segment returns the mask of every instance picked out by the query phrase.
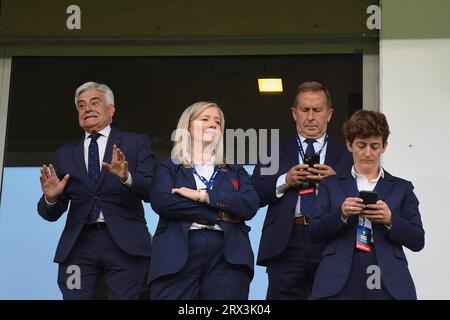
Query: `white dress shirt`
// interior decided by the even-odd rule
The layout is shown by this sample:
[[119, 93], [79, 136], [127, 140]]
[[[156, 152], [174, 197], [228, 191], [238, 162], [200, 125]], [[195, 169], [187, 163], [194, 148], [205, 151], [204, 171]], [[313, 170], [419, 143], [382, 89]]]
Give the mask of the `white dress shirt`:
[[355, 171], [354, 166], [352, 166], [351, 173], [352, 175], [356, 180], [358, 191], [363, 191], [361, 190], [369, 191], [373, 191], [380, 178], [384, 178], [384, 172], [383, 168], [381, 168], [377, 177], [377, 178], [373, 179], [370, 181], [363, 175], [359, 174]]
[[[208, 182], [212, 176], [214, 172], [215, 166], [215, 156], [213, 155], [210, 159], [203, 164], [198, 163], [194, 163], [196, 171], [199, 175], [204, 177]], [[205, 228], [220, 231], [224, 231], [217, 223], [213, 226], [204, 225], [199, 223], [193, 222], [189, 230], [196, 230]], [[205, 184], [201, 181], [199, 177], [193, 173], [196, 184], [197, 191], [198, 190], [206, 188]], [[190, 155], [186, 155], [186, 160], [192, 163]], [[214, 186], [211, 186], [211, 190], [212, 188]]]
[[[326, 133], [315, 141], [313, 145], [316, 153], [320, 150], [322, 150], [320, 154], [320, 163], [323, 164], [325, 160], [327, 145], [324, 146]], [[286, 182], [286, 177], [287, 173], [282, 175], [277, 179], [276, 188], [276, 197], [281, 198], [289, 188], [289, 186]], [[300, 211], [300, 206], [301, 196], [299, 196], [296, 204], [295, 215], [297, 217], [303, 215]], [[302, 144], [303, 151], [304, 149], [305, 151], [308, 145], [305, 141], [308, 138], [306, 138], [298, 134], [298, 135]], [[303, 160], [301, 157], [298, 151], [299, 164], [303, 164]], [[316, 185], [316, 195], [318, 190]]]
[[[354, 166], [352, 166], [351, 173], [354, 178], [355, 178], [357, 185], [358, 192], [359, 191], [373, 191], [380, 178], [384, 178], [384, 171], [381, 167], [378, 176], [370, 181], [363, 175], [359, 174], [355, 171]], [[359, 221], [359, 224], [363, 225], [370, 229], [372, 229], [372, 225], [371, 221], [367, 219], [360, 216], [358, 217]], [[373, 231], [372, 233], [372, 237], [371, 241], [373, 242]], [[385, 227], [389, 228], [388, 226]]]
[[[102, 163], [111, 129], [110, 125], [109, 125], [98, 132], [100, 135], [97, 140], [98, 147], [99, 153], [99, 164], [100, 170], [107, 170], [106, 168], [102, 168]], [[85, 131], [85, 136], [83, 144], [84, 156], [86, 171], [88, 170], [88, 155], [89, 147], [91, 140], [89, 137], [91, 134]], [[129, 187], [130, 187], [132, 183], [132, 178], [130, 172], [128, 172], [128, 176], [127, 180], [122, 183]], [[99, 217], [95, 222], [105, 222], [105, 219], [101, 211]], [[47, 205], [52, 205], [57, 202], [51, 203], [44, 197]]]

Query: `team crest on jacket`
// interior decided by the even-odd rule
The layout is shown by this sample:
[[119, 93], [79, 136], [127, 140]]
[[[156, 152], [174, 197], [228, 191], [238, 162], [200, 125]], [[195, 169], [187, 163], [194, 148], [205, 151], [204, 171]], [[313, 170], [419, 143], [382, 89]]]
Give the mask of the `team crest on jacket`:
[[236, 191], [239, 190], [239, 183], [237, 179], [231, 179], [231, 181], [233, 185], [233, 186]]

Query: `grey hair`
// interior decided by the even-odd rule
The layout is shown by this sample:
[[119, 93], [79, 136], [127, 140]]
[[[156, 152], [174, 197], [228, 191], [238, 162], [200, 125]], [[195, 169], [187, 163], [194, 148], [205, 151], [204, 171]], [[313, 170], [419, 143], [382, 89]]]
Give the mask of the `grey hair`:
[[80, 94], [81, 94], [86, 91], [91, 90], [96, 90], [101, 92], [104, 93], [107, 105], [114, 105], [114, 95], [111, 89], [105, 84], [98, 84], [100, 83], [90, 81], [83, 84], [76, 89], [75, 94], [75, 105], [77, 108], [77, 100]]

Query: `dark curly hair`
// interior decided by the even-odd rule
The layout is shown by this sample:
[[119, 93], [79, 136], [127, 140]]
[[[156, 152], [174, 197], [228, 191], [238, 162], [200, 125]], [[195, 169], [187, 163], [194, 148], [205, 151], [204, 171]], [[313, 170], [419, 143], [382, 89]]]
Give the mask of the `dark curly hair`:
[[358, 110], [344, 123], [343, 130], [346, 141], [352, 144], [355, 138], [366, 138], [376, 136], [381, 136], [382, 138], [383, 145], [385, 145], [387, 141], [388, 137], [390, 133], [389, 127], [385, 115], [382, 113], [373, 111], [365, 110]]

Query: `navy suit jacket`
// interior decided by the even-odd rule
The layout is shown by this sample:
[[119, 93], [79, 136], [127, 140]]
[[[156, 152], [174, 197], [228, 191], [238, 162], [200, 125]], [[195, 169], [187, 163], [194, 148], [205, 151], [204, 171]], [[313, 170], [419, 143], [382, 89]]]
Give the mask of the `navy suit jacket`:
[[149, 282], [165, 275], [173, 274], [181, 270], [187, 262], [189, 254], [188, 231], [194, 220], [206, 220], [210, 223], [217, 223], [222, 227], [224, 234], [224, 245], [223, 250], [225, 259], [231, 264], [243, 265], [247, 267], [251, 275], [253, 276], [254, 258], [248, 234], [251, 228], [244, 223], [234, 224], [222, 221], [217, 221], [217, 214], [219, 210], [224, 211], [243, 221], [251, 219], [257, 213], [259, 202], [259, 198], [252, 185], [249, 176], [243, 167], [239, 165], [228, 165], [221, 168], [214, 182], [213, 189], [208, 191], [210, 204], [196, 202], [176, 194], [171, 193], [172, 188], [187, 187], [193, 189], [197, 189], [194, 176], [191, 168], [185, 168], [180, 165], [176, 165], [168, 158], [155, 167], [154, 178], [152, 184], [152, 196], [151, 205], [153, 209], [160, 217], [159, 221], [153, 240], [153, 249], [151, 265], [149, 275]]
[[55, 205], [47, 206], [43, 195], [37, 205], [38, 213], [47, 221], [57, 221], [67, 209], [70, 201], [70, 206], [65, 226], [56, 251], [54, 261], [61, 264], [69, 255], [82, 229], [95, 202], [101, 209], [109, 231], [117, 245], [126, 252], [133, 255], [149, 257], [151, 253], [151, 237], [147, 228], [142, 201], [150, 202], [150, 189], [154, 160], [149, 141], [145, 135], [120, 132], [112, 128], [107, 144], [103, 161], [111, 163], [113, 144], [117, 145], [125, 155], [132, 178], [132, 184], [130, 188], [121, 183], [119, 179], [110, 173], [106, 168], [102, 168], [98, 182], [95, 188], [90, 183], [84, 157], [83, 138], [65, 145], [56, 151], [55, 160], [55, 169], [60, 180], [67, 174], [71, 175], [63, 192]]
[[[413, 186], [411, 182], [395, 177], [384, 171], [384, 178], [380, 178], [374, 190], [378, 193], [378, 199], [386, 202], [392, 213], [392, 225], [390, 231], [382, 224], [373, 223], [374, 250], [378, 265], [381, 271], [381, 280], [391, 295], [396, 299], [416, 299], [415, 287], [407, 266], [407, 262], [402, 246], [406, 247], [413, 251], [420, 251], [424, 246], [424, 233], [418, 208], [419, 202], [413, 191]], [[316, 299], [334, 296], [342, 289], [347, 280], [351, 267], [356, 240], [356, 228], [358, 221], [358, 216], [351, 216], [346, 224], [341, 221], [341, 206], [347, 197], [355, 197], [359, 195], [356, 182], [349, 169], [346, 174], [331, 176], [323, 180], [320, 185], [318, 197], [316, 202], [317, 208], [310, 224], [310, 233], [312, 241], [326, 243], [316, 275], [311, 298]]]
[[[276, 182], [280, 175], [287, 173], [291, 167], [299, 164], [299, 160], [298, 149], [296, 139], [289, 139], [280, 143], [280, 160], [279, 169], [277, 173], [273, 175], [261, 175], [261, 164], [256, 166], [252, 176], [252, 182], [261, 200], [260, 207], [268, 205], [266, 217], [263, 226], [257, 261], [257, 265], [267, 265], [269, 260], [281, 254], [286, 248], [290, 239], [296, 205], [298, 197], [296, 189], [292, 188], [288, 190], [281, 198], [276, 197]], [[335, 144], [330, 137], [326, 149], [325, 164], [329, 165], [337, 172], [342, 172], [347, 168], [351, 168], [353, 162], [352, 158], [345, 145], [341, 144]]]

